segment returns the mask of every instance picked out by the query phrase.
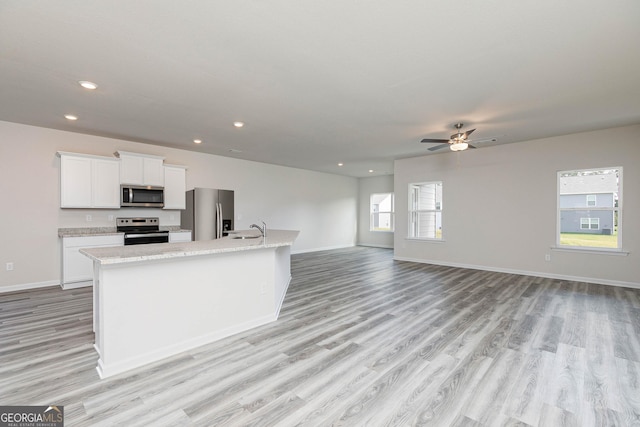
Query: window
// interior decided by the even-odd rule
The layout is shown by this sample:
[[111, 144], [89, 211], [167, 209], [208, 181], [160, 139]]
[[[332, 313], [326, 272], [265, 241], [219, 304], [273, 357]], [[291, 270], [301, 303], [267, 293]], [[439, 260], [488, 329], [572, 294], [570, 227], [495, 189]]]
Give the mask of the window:
[[409, 184], [409, 210], [408, 237], [413, 238], [442, 240], [442, 182], [427, 182], [425, 183], [415, 183]]
[[612, 249], [621, 250], [621, 238], [622, 174], [622, 167], [565, 171], [558, 172], [558, 224], [557, 243], [558, 247]]
[[370, 231], [377, 231], [394, 232], [394, 193], [381, 193], [379, 194], [372, 194], [370, 198]]
[[581, 218], [580, 221], [580, 226], [581, 230], [598, 230], [599, 228], [599, 218]]

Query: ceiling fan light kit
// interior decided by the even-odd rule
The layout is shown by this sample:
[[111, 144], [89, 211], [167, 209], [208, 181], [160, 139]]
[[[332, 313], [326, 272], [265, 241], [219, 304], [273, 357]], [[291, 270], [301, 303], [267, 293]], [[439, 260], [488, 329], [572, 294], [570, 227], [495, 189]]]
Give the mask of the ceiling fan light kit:
[[454, 142], [456, 143], [452, 143], [450, 146], [451, 151], [462, 151], [466, 150], [469, 146], [468, 143], [464, 142]]

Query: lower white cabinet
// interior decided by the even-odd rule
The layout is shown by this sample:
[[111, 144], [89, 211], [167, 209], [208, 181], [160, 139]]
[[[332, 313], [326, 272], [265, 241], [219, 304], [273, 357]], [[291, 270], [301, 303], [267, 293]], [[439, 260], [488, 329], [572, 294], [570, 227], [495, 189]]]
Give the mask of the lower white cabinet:
[[69, 289], [92, 285], [93, 273], [93, 261], [78, 251], [83, 248], [124, 246], [124, 237], [122, 233], [117, 235], [84, 236], [70, 237], [62, 237], [62, 270], [61, 285], [63, 289]]
[[182, 242], [188, 242], [192, 241], [191, 232], [192, 231], [173, 231], [169, 233], [169, 243]]

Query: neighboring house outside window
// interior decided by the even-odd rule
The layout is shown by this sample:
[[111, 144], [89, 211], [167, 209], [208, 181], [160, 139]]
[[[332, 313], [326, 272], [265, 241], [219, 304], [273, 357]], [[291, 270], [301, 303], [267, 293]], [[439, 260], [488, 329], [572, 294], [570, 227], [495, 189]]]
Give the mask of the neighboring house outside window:
[[370, 231], [375, 231], [394, 232], [394, 193], [379, 193], [377, 194], [371, 194], [370, 201]]
[[558, 246], [604, 248], [611, 248], [620, 249], [620, 213], [622, 198], [622, 168], [597, 169], [565, 171], [558, 172]]
[[442, 240], [442, 182], [426, 182], [424, 183], [413, 183], [409, 184], [409, 219], [408, 238], [429, 239]]

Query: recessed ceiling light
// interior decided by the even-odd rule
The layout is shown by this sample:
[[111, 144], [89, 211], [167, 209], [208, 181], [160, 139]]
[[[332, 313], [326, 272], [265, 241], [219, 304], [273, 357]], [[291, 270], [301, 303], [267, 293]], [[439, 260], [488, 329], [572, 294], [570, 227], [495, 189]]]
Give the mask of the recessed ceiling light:
[[237, 149], [229, 149], [228, 151], [232, 153], [242, 153], [242, 151]]
[[97, 89], [98, 85], [95, 83], [88, 81], [79, 81], [78, 83], [84, 88], [86, 89], [93, 90]]
[[375, 171], [371, 169], [370, 168], [369, 173], [373, 173]]
[[74, 121], [78, 119], [79, 118], [75, 115], [69, 114], [67, 114], [63, 116], [68, 120], [73, 121]]
[[342, 163], [338, 163], [338, 166], [342, 167], [344, 164]]
[[199, 139], [195, 139], [192, 141], [196, 144], [201, 144], [202, 142], [203, 141]]
[[244, 122], [239, 121], [235, 121], [233, 124], [234, 126], [238, 128], [242, 128], [244, 126]]

